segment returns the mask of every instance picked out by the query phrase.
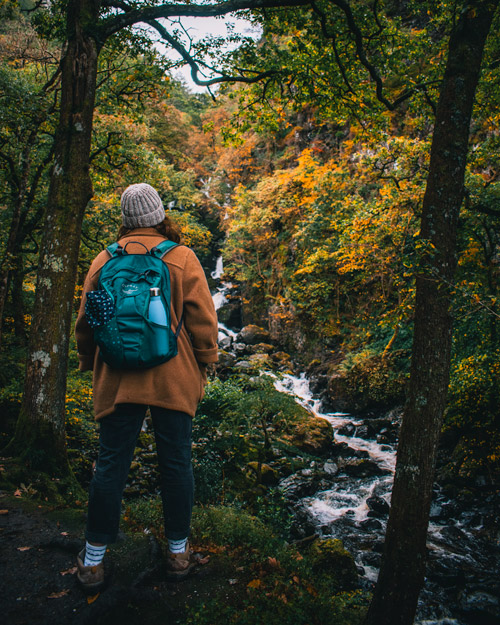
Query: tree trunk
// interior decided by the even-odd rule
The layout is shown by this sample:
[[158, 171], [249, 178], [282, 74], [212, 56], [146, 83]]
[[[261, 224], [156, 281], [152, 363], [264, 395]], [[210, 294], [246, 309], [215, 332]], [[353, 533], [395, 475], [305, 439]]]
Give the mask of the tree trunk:
[[498, 2], [478, 0], [467, 4], [452, 32], [449, 43], [447, 64], [442, 83], [432, 142], [429, 176], [423, 203], [421, 231], [424, 253], [420, 273], [417, 277], [417, 289], [411, 373], [408, 399], [405, 408], [398, 449], [396, 470], [382, 564], [373, 598], [364, 625], [409, 625], [413, 623], [419, 593], [424, 581], [426, 553], [426, 540], [437, 450], [449, 379], [452, 326], [450, 309], [452, 297], [451, 285], [456, 264], [456, 238], [458, 218], [464, 191], [464, 176], [468, 147], [469, 129], [475, 93], [480, 72], [484, 45]]
[[60, 117], [55, 140], [55, 157], [51, 176], [40, 255], [35, 301], [27, 356], [26, 375], [22, 406], [14, 437], [7, 447], [7, 453], [19, 455], [35, 467], [59, 476], [68, 474], [65, 438], [65, 402], [69, 336], [71, 331], [72, 309], [82, 222], [86, 206], [92, 195], [92, 190], [89, 172], [89, 159], [96, 85], [97, 64], [99, 51], [97, 43], [90, 33], [98, 18], [99, 3], [91, 0], [70, 0], [67, 11], [68, 40], [63, 55], [62, 65]]

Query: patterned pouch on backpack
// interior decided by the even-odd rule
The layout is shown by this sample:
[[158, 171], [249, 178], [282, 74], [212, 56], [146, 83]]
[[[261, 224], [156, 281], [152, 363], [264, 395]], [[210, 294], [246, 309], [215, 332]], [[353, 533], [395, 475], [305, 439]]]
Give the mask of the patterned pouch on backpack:
[[85, 315], [90, 327], [95, 328], [107, 324], [113, 317], [115, 313], [115, 306], [112, 298], [106, 291], [101, 289], [101, 290], [92, 291], [87, 293], [85, 305]]

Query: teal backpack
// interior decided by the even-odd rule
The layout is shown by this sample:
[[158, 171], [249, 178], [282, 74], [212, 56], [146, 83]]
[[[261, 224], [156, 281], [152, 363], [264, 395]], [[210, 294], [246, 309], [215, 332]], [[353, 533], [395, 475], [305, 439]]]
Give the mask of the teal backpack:
[[[174, 357], [177, 353], [177, 339], [182, 326], [182, 316], [175, 333], [171, 329], [170, 304], [171, 300], [170, 277], [168, 266], [162, 259], [169, 251], [179, 244], [166, 240], [145, 253], [131, 254], [126, 251], [127, 244], [123, 247], [116, 243], [108, 247], [107, 251], [111, 257], [101, 269], [97, 291], [88, 292], [84, 310], [88, 322], [94, 331], [94, 339], [100, 350], [100, 356], [111, 367], [119, 369], [143, 369], [156, 366]], [[150, 289], [159, 289], [159, 294], [164, 310], [164, 319], [160, 324], [151, 319], [152, 314], [151, 301], [157, 290], [152, 293]]]

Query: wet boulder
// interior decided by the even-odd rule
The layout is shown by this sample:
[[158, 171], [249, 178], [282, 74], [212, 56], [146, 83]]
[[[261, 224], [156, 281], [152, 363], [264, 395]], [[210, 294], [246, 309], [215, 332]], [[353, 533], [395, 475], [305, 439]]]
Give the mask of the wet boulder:
[[[382, 529], [383, 527], [382, 523], [378, 519], [372, 518], [367, 518], [359, 523], [359, 527], [365, 531], [369, 532], [378, 531]], [[377, 566], [380, 564], [380, 555], [376, 553], [377, 561], [374, 565]], [[366, 560], [365, 556], [363, 556], [363, 562], [366, 564], [372, 564]], [[370, 553], [366, 555], [371, 555]]]
[[313, 394], [318, 395], [327, 389], [329, 377], [323, 374], [313, 374], [309, 379], [309, 388]]
[[383, 517], [389, 514], [390, 507], [386, 500], [381, 497], [375, 495], [370, 497], [365, 501], [370, 511], [368, 516]]
[[221, 339], [218, 342], [220, 349], [226, 351], [230, 349], [231, 347], [232, 341], [231, 337], [227, 336], [226, 336]]
[[368, 459], [362, 459], [358, 460], [353, 458], [346, 461], [341, 468], [342, 472], [350, 476], [358, 478], [364, 478], [378, 476], [387, 474], [388, 472], [377, 465], [377, 463]]
[[393, 428], [393, 424], [391, 420], [386, 418], [375, 418], [369, 420], [369, 425], [371, 429], [377, 434], [384, 433], [392, 429]]
[[332, 458], [349, 458], [355, 456], [356, 450], [352, 448], [345, 442], [334, 442], [331, 449], [331, 454], [330, 454]]
[[234, 330], [240, 329], [242, 325], [242, 312], [241, 299], [232, 295], [227, 295], [223, 305], [219, 307], [217, 311], [218, 321], [228, 327]]
[[498, 623], [498, 617], [500, 613], [500, 600], [498, 595], [498, 591], [494, 593], [485, 589], [480, 588], [472, 589], [463, 590], [460, 600], [460, 606], [463, 612], [471, 619], [478, 623], [483, 623], [487, 625], [495, 623]]
[[319, 475], [311, 472], [311, 476], [306, 476], [295, 473], [280, 481], [279, 488], [287, 500], [295, 502], [305, 497], [313, 496], [318, 491], [320, 479]]
[[356, 430], [356, 426], [353, 423], [349, 422], [350, 423], [346, 423], [340, 427], [337, 431], [338, 434], [342, 436], [346, 436], [350, 437], [354, 436]]
[[269, 343], [271, 339], [271, 336], [269, 332], [263, 328], [256, 325], [251, 324], [244, 327], [239, 333], [237, 337], [238, 342], [246, 343], [244, 344], [249, 345], [254, 345], [260, 343]]
[[375, 439], [376, 433], [369, 423], [361, 425], [356, 428], [356, 437], [361, 438], [366, 440], [370, 440]]

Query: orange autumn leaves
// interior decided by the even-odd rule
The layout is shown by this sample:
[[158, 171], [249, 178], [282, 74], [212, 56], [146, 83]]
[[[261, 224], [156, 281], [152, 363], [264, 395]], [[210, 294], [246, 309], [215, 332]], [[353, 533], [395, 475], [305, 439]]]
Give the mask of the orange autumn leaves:
[[370, 144], [355, 136], [343, 142], [341, 151], [333, 158], [324, 161], [313, 149], [306, 149], [298, 156], [296, 167], [277, 171], [261, 180], [252, 188], [238, 187], [234, 203], [228, 210], [227, 271], [235, 278], [278, 304], [286, 302], [308, 317], [307, 323], [334, 330], [334, 320], [339, 318], [346, 306], [347, 293], [352, 298], [358, 292], [363, 294], [365, 308], [384, 306], [388, 315], [387, 323], [392, 324], [406, 311], [413, 297], [412, 271], [419, 210], [425, 182], [427, 142], [403, 137], [387, 137], [384, 143]]

